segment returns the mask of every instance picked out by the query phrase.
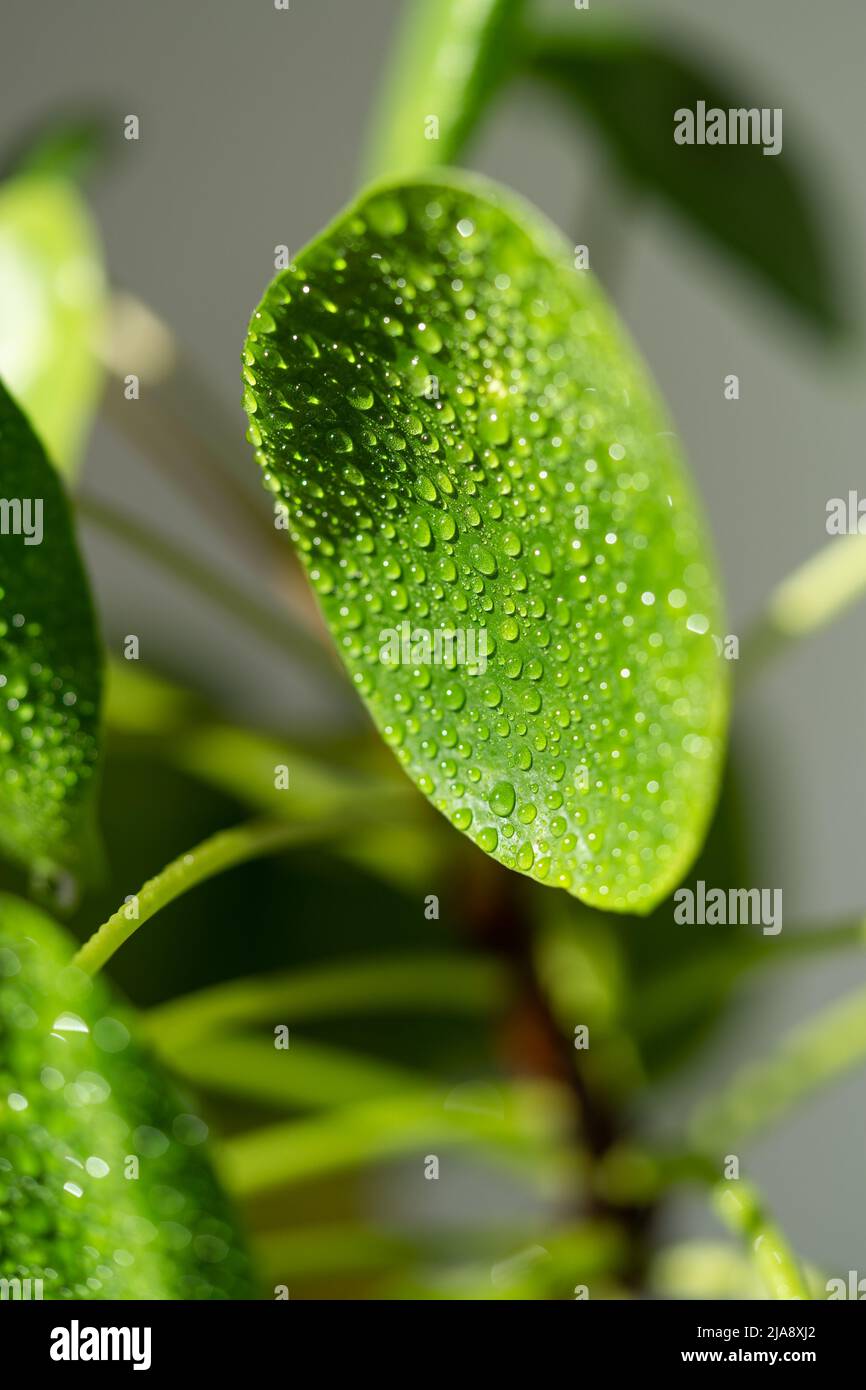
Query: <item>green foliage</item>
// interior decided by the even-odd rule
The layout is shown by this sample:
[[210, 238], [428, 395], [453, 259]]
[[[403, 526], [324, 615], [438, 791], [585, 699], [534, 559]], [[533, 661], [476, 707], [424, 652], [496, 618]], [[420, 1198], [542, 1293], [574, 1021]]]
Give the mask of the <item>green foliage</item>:
[[456, 162], [508, 73], [516, 65], [523, 0], [409, 0], [404, 28], [399, 40], [373, 130], [366, 172], [369, 178], [412, 173], [432, 165]]
[[[419, 787], [453, 823], [504, 864], [609, 909], [646, 912], [677, 884], [700, 846], [714, 800], [724, 746], [727, 679], [712, 642], [720, 627], [718, 596], [707, 540], [673, 437], [646, 374], [593, 280], [571, 268], [567, 248], [537, 214], [494, 187], [451, 177], [378, 189], [348, 211], [276, 278], [253, 318], [244, 358], [250, 431], [269, 488], [287, 509], [291, 532], [347, 665], [382, 734]], [[443, 631], [476, 637], [476, 659], [453, 652], [437, 665], [432, 640]], [[431, 634], [427, 648], [382, 642], [403, 623]], [[489, 660], [476, 660], [486, 638]]]
[[[609, 305], [558, 234], [507, 191], [435, 167], [459, 160], [507, 80], [529, 71], [587, 115], [636, 189], [659, 197], [829, 337], [843, 325], [828, 246], [789, 150], [675, 145], [671, 121], [678, 107], [750, 105], [664, 40], [575, 15], [567, 34], [532, 35], [523, 0], [413, 0], [382, 99], [368, 160], [380, 182], [322, 233], [270, 287], [252, 323], [244, 357], [251, 441], [352, 679], [410, 782], [367, 727], [309, 739], [291, 716], [272, 733], [235, 725], [227, 711], [125, 662], [113, 667], [105, 714], [111, 737], [105, 790], [110, 880], [80, 912], [81, 950], [36, 909], [0, 893], [0, 1278], [43, 1278], [46, 1298], [226, 1298], [255, 1296], [233, 1215], [200, 1146], [207, 1129], [162, 1068], [206, 1098], [221, 1179], [246, 1205], [260, 1273], [303, 1297], [563, 1299], [589, 1279], [593, 1297], [822, 1297], [820, 1273], [800, 1263], [748, 1180], [718, 1183], [724, 1153], [866, 1056], [863, 990], [803, 1026], [702, 1105], [674, 1149], [654, 1152], [638, 1135], [652, 1086], [705, 1039], [746, 971], [865, 940], [861, 920], [764, 939], [745, 926], [683, 934], [663, 899], [689, 869], [717, 886], [746, 883], [741, 809], [723, 772], [728, 704], [718, 587], [704, 526], [658, 395]], [[0, 366], [26, 415], [0, 385], [0, 679], [0, 851], [41, 873], [85, 875], [90, 855], [101, 692], [99, 641], [62, 491], [36, 435], [61, 471], [72, 473], [100, 382], [95, 350], [105, 293], [96, 237], [73, 184], [101, 157], [111, 125], [87, 117], [48, 125], [0, 164]], [[281, 607], [238, 589], [232, 576], [103, 502], [80, 498], [80, 514], [325, 684], [341, 681], [324, 627], [299, 612], [308, 593], [286, 550], [269, 578]], [[158, 404], [123, 421], [134, 442], [199, 474], [209, 515], [270, 559], [276, 531], [229, 485], [183, 356], [164, 351], [184, 420]], [[748, 672], [861, 597], [866, 579], [862, 536], [836, 540], [777, 588], [739, 663]], [[377, 1230], [364, 1170], [427, 1161], [431, 1148], [494, 1183], [475, 1222]], [[700, 1182], [741, 1247], [700, 1244], [657, 1253], [646, 1236], [673, 1186]], [[135, 1020], [92, 975], [147, 922], [113, 967], [150, 1011]], [[41, 501], [43, 544], [26, 547], [14, 524], [14, 497]], [[519, 1192], [504, 1222], [493, 1217], [499, 1186]]]
[[673, 114], [682, 107], [695, 111], [698, 102], [725, 110], [767, 105], [742, 91], [743, 83], [720, 76], [686, 51], [643, 31], [582, 23], [567, 32], [540, 36], [530, 62], [537, 75], [557, 88], [594, 123], [622, 171], [637, 188], [664, 200], [676, 213], [738, 261], [813, 328], [834, 337], [846, 326], [834, 264], [834, 252], [814, 211], [814, 196], [802, 177], [788, 131], [781, 153], [767, 158], [760, 145], [679, 145], [674, 142]]
[[[0, 900], [0, 1224], [0, 1277], [43, 1279], [45, 1299], [241, 1298], [254, 1296], [251, 1275], [230, 1211], [218, 1190], [202, 1148], [208, 1129], [135, 1040], [135, 1022], [104, 986], [69, 966], [71, 943], [46, 916], [24, 903], [4, 896]], [[129, 1171], [128, 1156], [139, 1159], [139, 1176]]]
[[112, 130], [117, 124], [117, 117], [104, 111], [91, 111], [64, 114], [39, 123], [25, 132], [5, 150], [0, 158], [0, 177], [5, 178], [23, 173], [61, 178], [81, 182], [107, 157], [112, 141]]
[[99, 750], [99, 715], [102, 660], [88, 585], [78, 554], [63, 488], [24, 415], [0, 382], [0, 475], [5, 503], [21, 504], [21, 525], [29, 525], [24, 507], [30, 503], [29, 524], [32, 545], [25, 534], [13, 534], [14, 512], [10, 512], [9, 534], [0, 535], [0, 670], [3, 698], [0, 702], [0, 775], [4, 791], [0, 804], [0, 850], [9, 857], [46, 873], [62, 868], [86, 873], [93, 854], [91, 802]]
[[67, 476], [75, 475], [85, 435], [102, 382], [97, 350], [105, 304], [105, 288], [100, 249], [90, 215], [75, 185], [54, 173], [25, 172], [0, 186], [0, 374], [30, 416], [52, 462]]

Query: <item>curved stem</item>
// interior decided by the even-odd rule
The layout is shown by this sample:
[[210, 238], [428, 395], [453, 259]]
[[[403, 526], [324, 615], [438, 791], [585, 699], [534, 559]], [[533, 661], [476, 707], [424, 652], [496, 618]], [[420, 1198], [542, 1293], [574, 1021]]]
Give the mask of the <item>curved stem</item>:
[[217, 833], [171, 863], [160, 873], [145, 883], [134, 898], [125, 902], [83, 945], [74, 958], [73, 964], [90, 974], [96, 973], [137, 930], [159, 910], [198, 884], [223, 871], [256, 857], [274, 853], [293, 846], [325, 838], [345, 828], [345, 821], [335, 821], [306, 824], [288, 824], [256, 822]]

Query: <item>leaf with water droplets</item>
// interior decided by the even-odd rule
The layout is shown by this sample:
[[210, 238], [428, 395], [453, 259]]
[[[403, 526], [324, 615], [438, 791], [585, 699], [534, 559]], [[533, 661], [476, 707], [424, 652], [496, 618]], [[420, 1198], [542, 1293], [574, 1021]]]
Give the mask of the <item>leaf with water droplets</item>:
[[30, 1295], [50, 1299], [197, 1299], [253, 1297], [249, 1268], [229, 1210], [202, 1148], [208, 1129], [135, 1039], [135, 1022], [102, 984], [69, 965], [74, 945], [53, 922], [29, 904], [0, 896], [0, 1279], [30, 1280]]
[[39, 170], [19, 174], [0, 187], [0, 375], [26, 410], [53, 463], [68, 477], [76, 471], [85, 433], [98, 399], [102, 374], [96, 353], [105, 300], [105, 286], [99, 242], [83, 199], [72, 181]]
[[99, 750], [98, 725], [101, 682], [101, 657], [90, 593], [77, 551], [64, 490], [26, 418], [0, 382], [0, 714], [0, 853], [47, 874], [57, 870], [86, 871], [92, 850], [91, 795]]
[[610, 910], [646, 912], [678, 883], [701, 845], [716, 794], [725, 741], [728, 684], [713, 639], [721, 631], [717, 587], [706, 534], [670, 428], [643, 366], [590, 274], [574, 268], [571, 251], [535, 211], [489, 183], [448, 175], [374, 189], [342, 216], [273, 281], [252, 321], [244, 356], [250, 436], [351, 674], [384, 737], [418, 786], [453, 823], [504, 864]]

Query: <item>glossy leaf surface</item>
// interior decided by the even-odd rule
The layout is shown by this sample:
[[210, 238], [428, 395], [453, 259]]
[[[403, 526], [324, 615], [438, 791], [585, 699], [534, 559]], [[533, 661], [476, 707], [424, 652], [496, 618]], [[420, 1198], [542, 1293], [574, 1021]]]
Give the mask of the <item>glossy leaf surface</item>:
[[376, 189], [340, 218], [274, 281], [253, 319], [245, 356], [250, 433], [269, 488], [286, 504], [289, 526], [350, 672], [381, 731], [419, 787], [454, 824], [506, 865], [611, 910], [647, 911], [677, 883], [699, 848], [716, 793], [726, 720], [726, 679], [712, 639], [719, 630], [717, 590], [706, 538], [669, 424], [637, 356], [591, 276], [574, 268], [569, 249], [537, 213], [494, 186], [451, 176]]

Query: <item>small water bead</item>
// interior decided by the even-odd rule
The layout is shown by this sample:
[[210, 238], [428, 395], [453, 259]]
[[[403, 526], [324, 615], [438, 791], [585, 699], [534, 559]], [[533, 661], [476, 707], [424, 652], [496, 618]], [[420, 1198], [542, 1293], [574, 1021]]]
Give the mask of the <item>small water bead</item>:
[[422, 474], [417, 478], [415, 486], [419, 497], [423, 500], [431, 503], [437, 500], [438, 496], [437, 489], [429, 477], [425, 474]]
[[499, 839], [499, 834], [496, 827], [488, 826], [480, 830], [476, 838], [477, 845], [487, 853], [493, 853], [497, 847]]
[[470, 552], [471, 562], [480, 573], [486, 576], [494, 576], [497, 572], [497, 567], [495, 555], [489, 548], [481, 546], [473, 546]]
[[503, 781], [496, 784], [490, 795], [489, 804], [492, 811], [496, 814], [503, 817], [510, 815], [514, 808], [516, 796], [514, 786], [509, 782]]

